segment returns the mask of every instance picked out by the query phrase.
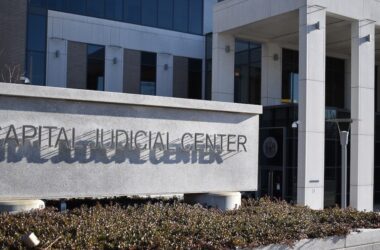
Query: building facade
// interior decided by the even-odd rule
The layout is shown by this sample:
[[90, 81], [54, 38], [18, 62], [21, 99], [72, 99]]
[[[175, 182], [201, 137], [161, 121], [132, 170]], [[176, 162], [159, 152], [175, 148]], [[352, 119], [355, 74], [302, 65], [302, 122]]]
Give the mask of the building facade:
[[375, 154], [379, 148], [377, 113], [380, 109], [377, 82], [380, 59], [376, 49], [379, 43], [376, 36], [380, 21], [380, 2], [376, 0], [285, 0], [279, 1], [257, 0], [5, 0], [0, 2], [0, 63], [3, 81], [58, 87], [221, 101], [264, 105], [264, 113], [261, 119], [260, 146], [260, 171], [258, 196], [268, 195], [318, 208], [340, 204], [341, 184], [341, 159], [338, 132], [335, 124], [325, 123], [327, 119], [352, 117], [349, 171], [349, 198], [351, 206], [361, 210], [372, 210], [380, 201], [380, 154]]

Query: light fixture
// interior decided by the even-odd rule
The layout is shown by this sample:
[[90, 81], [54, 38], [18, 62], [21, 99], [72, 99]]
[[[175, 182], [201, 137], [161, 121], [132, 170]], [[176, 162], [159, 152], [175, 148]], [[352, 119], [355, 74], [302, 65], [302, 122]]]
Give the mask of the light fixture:
[[319, 21], [313, 25], [313, 28], [316, 30], [320, 30], [320, 22]]
[[280, 60], [279, 59], [279, 55], [278, 54], [274, 54], [273, 56], [273, 60], [276, 61]]
[[367, 42], [371, 42], [371, 37], [372, 36], [368, 35], [364, 37], [364, 41]]
[[60, 54], [60, 52], [61, 51], [57, 50], [54, 52], [55, 58], [59, 58]]
[[31, 83], [29, 78], [24, 76], [21, 76], [20, 79], [22, 81], [26, 84], [27, 84]]
[[299, 122], [300, 121], [296, 121], [292, 123], [292, 128], [294, 129], [298, 128]]
[[231, 49], [230, 45], [226, 45], [225, 47], [225, 51], [226, 53], [230, 53]]
[[169, 68], [169, 65], [168, 64], [164, 64], [164, 69], [166, 72]]
[[112, 60], [112, 62], [114, 65], [117, 64], [118, 61], [116, 57], [115, 56]]

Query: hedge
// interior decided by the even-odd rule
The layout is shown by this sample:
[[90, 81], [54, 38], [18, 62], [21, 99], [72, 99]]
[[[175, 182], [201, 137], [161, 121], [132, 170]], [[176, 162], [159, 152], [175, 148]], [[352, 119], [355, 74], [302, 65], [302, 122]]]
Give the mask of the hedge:
[[342, 210], [335, 208], [328, 209], [321, 211], [314, 211], [302, 206], [293, 206], [281, 201], [271, 201], [267, 199], [256, 200], [244, 200], [241, 209], [225, 212], [216, 209], [204, 208], [198, 205], [193, 206], [177, 201], [140, 202], [128, 206], [122, 203], [104, 203], [93, 206], [84, 206], [62, 213], [51, 207], [44, 210], [12, 215], [4, 213], [0, 215], [0, 249], [18, 249], [24, 247], [21, 240], [22, 235], [33, 231], [41, 242], [38, 248], [81, 249], [113, 249], [117, 248], [128, 249], [231, 249], [260, 246], [275, 243], [292, 245], [297, 240], [308, 238], [317, 238], [338, 235], [347, 235], [350, 231], [360, 228], [380, 228], [380, 215], [376, 213], [370, 213], [358, 212], [352, 209]]

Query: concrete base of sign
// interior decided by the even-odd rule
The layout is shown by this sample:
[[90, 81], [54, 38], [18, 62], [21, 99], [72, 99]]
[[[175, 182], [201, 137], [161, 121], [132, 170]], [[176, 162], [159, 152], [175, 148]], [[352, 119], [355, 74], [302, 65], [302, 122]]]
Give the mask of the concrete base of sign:
[[22, 212], [26, 212], [30, 211], [34, 209], [44, 209], [45, 207], [45, 203], [41, 200], [9, 200], [5, 201], [4, 199], [4, 201], [0, 201], [0, 212], [6, 212], [13, 213]]
[[215, 193], [193, 194], [185, 194], [184, 197], [184, 201], [187, 203], [192, 204], [196, 204], [198, 203], [205, 206], [209, 206], [214, 207], [220, 209], [224, 211], [229, 210], [233, 210], [239, 208], [241, 204], [241, 193], [239, 192], [225, 192], [223, 193]]

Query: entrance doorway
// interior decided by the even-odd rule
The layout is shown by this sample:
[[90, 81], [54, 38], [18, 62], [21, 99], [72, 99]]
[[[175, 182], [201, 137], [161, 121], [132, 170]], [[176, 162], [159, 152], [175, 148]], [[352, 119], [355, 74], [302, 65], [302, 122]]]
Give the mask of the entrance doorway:
[[285, 128], [260, 128], [260, 144], [259, 148], [260, 152], [259, 157], [259, 189], [258, 196], [263, 197], [268, 196], [268, 197], [280, 199], [284, 199], [285, 193], [284, 186], [285, 180], [284, 182], [285, 154]]
[[261, 196], [267, 196], [272, 198], [283, 199], [283, 171], [281, 170], [270, 169], [266, 169], [261, 171]]

